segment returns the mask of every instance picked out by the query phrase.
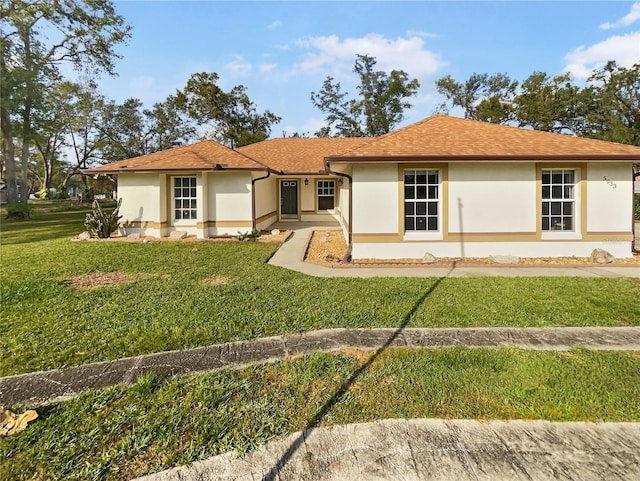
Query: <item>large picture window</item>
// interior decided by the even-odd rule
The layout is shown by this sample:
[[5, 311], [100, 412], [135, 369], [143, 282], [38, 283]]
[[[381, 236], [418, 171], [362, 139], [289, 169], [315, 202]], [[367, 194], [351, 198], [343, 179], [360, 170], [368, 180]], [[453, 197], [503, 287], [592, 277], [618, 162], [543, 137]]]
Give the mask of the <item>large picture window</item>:
[[174, 177], [174, 216], [175, 220], [193, 220], [197, 218], [197, 205], [196, 182], [196, 177]]
[[335, 180], [319, 180], [317, 183], [318, 207], [318, 210], [327, 210], [334, 209], [335, 205]]
[[542, 231], [575, 231], [575, 198], [576, 174], [575, 170], [555, 169], [553, 170], [542, 170]]
[[438, 170], [404, 170], [404, 219], [405, 231], [421, 231], [434, 232], [439, 230], [440, 174]]

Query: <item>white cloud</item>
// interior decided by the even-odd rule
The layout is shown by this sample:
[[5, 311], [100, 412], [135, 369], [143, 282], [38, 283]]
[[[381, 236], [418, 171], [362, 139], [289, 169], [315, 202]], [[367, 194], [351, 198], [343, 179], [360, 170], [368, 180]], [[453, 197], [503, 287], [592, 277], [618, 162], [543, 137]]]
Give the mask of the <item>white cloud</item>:
[[420, 78], [435, 74], [447, 63], [440, 59], [440, 55], [425, 48], [423, 38], [416, 34], [410, 36], [391, 39], [375, 33], [370, 33], [362, 37], [342, 39], [336, 35], [309, 38], [300, 40], [296, 43], [298, 47], [309, 51], [301, 62], [295, 66], [295, 71], [300, 73], [329, 75], [339, 78], [350, 75], [357, 54], [367, 55], [375, 57], [377, 61], [376, 68], [385, 71], [396, 69], [404, 70], [411, 76]]
[[252, 67], [251, 63], [246, 63], [243, 57], [237, 55], [235, 60], [224, 65], [225, 69], [229, 72], [232, 77], [244, 77], [250, 74]]
[[564, 70], [571, 73], [577, 78], [585, 78], [589, 77], [594, 69], [602, 67], [610, 60], [615, 60], [619, 66], [629, 68], [640, 61], [640, 31], [624, 35], [614, 36], [588, 47], [581, 46], [566, 55], [565, 58], [567, 65]]
[[283, 23], [279, 20], [275, 20], [267, 26], [267, 29], [272, 30], [279, 28], [282, 24]]
[[259, 67], [260, 71], [263, 72], [268, 72], [273, 70], [276, 68], [277, 64], [261, 64]]
[[607, 22], [599, 26], [600, 29], [605, 30], [623, 27], [628, 26], [634, 23], [640, 19], [640, 2], [637, 2], [632, 5], [630, 13], [623, 17], [617, 21], [612, 23]]
[[300, 126], [296, 127], [290, 126], [287, 131], [288, 135], [291, 135], [296, 132], [302, 135], [312, 136], [322, 128], [326, 126], [325, 120], [316, 117], [312, 117], [307, 120]]
[[441, 35], [434, 33], [425, 32], [421, 31], [409, 30], [406, 35], [409, 37], [417, 36], [419, 37], [432, 39], [441, 37]]

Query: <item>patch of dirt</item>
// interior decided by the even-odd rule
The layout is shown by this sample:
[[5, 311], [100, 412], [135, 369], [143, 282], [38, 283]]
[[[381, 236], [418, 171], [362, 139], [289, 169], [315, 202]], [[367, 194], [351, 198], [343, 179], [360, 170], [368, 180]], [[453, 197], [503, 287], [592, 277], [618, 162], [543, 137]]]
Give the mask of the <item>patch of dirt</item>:
[[207, 278], [202, 279], [199, 281], [200, 285], [207, 286], [211, 286], [224, 285], [228, 284], [229, 281], [227, 277], [219, 275], [215, 275], [215, 276]]
[[435, 262], [429, 264], [413, 258], [388, 260], [376, 259], [359, 259], [349, 264], [343, 263], [347, 252], [347, 246], [341, 231], [314, 231], [304, 260], [317, 264], [334, 267], [345, 266], [417, 266], [423, 267], [430, 266], [440, 267], [453, 265], [480, 266], [488, 265], [495, 266], [511, 266], [515, 265], [526, 266], [598, 265], [606, 266], [617, 265], [640, 265], [640, 254], [630, 258], [620, 259], [616, 258], [612, 264], [593, 264], [589, 257], [553, 257], [531, 258], [519, 258], [518, 264], [501, 264], [494, 261], [490, 258], [467, 257], [463, 258], [437, 258]]
[[72, 277], [67, 279], [67, 282], [73, 287], [79, 290], [86, 291], [94, 288], [103, 287], [116, 286], [137, 281], [141, 279], [147, 278], [152, 276], [152, 274], [138, 273], [140, 274], [133, 274], [118, 272], [95, 272]]

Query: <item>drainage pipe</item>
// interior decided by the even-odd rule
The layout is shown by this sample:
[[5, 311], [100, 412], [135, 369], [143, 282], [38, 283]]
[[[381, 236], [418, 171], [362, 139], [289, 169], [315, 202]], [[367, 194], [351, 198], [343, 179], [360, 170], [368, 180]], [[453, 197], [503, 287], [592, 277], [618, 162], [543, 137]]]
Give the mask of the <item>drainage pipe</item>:
[[344, 261], [349, 262], [351, 261], [352, 245], [352, 232], [353, 214], [352, 216], [353, 209], [352, 180], [352, 176], [348, 175], [348, 174], [335, 171], [332, 171], [329, 165], [329, 160], [325, 158], [324, 163], [326, 172], [329, 174], [332, 174], [348, 179], [349, 202], [348, 205], [348, 216], [349, 218], [347, 226], [348, 227], [347, 252]]
[[271, 171], [267, 170], [267, 174], [265, 176], [256, 178], [251, 180], [252, 188], [252, 230], [255, 230], [257, 228], [256, 211], [256, 202], [255, 185], [257, 181], [266, 179], [270, 177]]

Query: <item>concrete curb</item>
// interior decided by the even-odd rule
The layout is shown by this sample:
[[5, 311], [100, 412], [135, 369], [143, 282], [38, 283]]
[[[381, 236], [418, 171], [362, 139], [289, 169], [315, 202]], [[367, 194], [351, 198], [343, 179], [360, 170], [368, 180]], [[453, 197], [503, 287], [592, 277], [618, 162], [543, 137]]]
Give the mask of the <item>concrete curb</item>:
[[640, 479], [640, 425], [633, 423], [553, 423], [546, 421], [488, 421], [425, 419], [395, 419], [368, 423], [316, 428], [293, 434], [282, 440], [273, 441], [240, 459], [232, 451], [203, 461], [138, 478], [137, 481], [271, 480], [286, 481], [309, 480], [389, 480], [393, 479], [442, 481], [517, 480], [625, 480]]
[[259, 362], [267, 362], [315, 352], [328, 352], [344, 349], [378, 349], [390, 346], [399, 347], [426, 348], [463, 346], [470, 347], [505, 347], [540, 350], [567, 350], [573, 348], [585, 348], [597, 350], [617, 350], [640, 351], [640, 327], [592, 328], [568, 327], [564, 328], [434, 328], [333, 329], [314, 331], [296, 335], [280, 336], [214, 345], [186, 350], [163, 352], [54, 370], [9, 376], [0, 378], [0, 405], [9, 406], [20, 404], [32, 405], [62, 399], [92, 388], [99, 389], [118, 384], [131, 384], [142, 374], [151, 371], [166, 375], [185, 374], [223, 368], [236, 368]]

